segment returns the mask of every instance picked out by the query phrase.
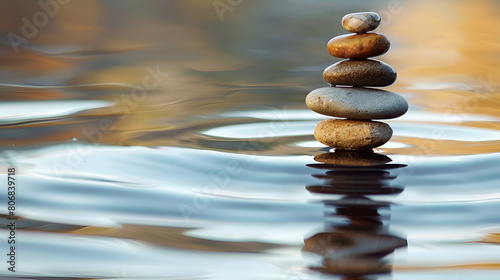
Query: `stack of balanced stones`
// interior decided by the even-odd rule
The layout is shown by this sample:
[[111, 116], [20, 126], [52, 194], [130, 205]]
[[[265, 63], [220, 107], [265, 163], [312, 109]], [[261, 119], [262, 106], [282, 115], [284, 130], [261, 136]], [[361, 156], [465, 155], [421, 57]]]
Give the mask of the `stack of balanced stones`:
[[324, 115], [346, 119], [328, 119], [320, 122], [315, 128], [314, 135], [319, 142], [337, 149], [356, 150], [371, 149], [383, 145], [392, 137], [392, 128], [387, 124], [373, 119], [389, 119], [396, 118], [406, 113], [408, 109], [408, 102], [401, 96], [392, 92], [370, 88], [388, 86], [394, 83], [397, 77], [395, 70], [386, 63], [368, 58], [378, 56], [387, 52], [390, 46], [390, 42], [384, 35], [372, 32], [368, 33], [378, 27], [381, 19], [377, 13], [367, 12], [349, 14], [342, 18], [342, 25], [347, 31], [355, 33], [338, 36], [329, 41], [327, 47], [330, 54], [338, 58], [348, 58], [326, 68], [323, 73], [323, 79], [332, 86], [330, 87], [315, 89], [306, 96], [306, 104], [311, 110]]

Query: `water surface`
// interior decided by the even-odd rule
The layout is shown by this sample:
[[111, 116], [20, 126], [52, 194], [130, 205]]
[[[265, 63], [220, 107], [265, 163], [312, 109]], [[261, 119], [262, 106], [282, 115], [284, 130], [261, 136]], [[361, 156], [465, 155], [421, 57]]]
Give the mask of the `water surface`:
[[[0, 273], [5, 279], [417, 279], [497, 279], [500, 275], [499, 163], [500, 139], [498, 20], [499, 5], [494, 1], [353, 1], [287, 1], [244, 1], [219, 16], [212, 2], [190, 1], [71, 1], [66, 4], [15, 53], [6, 34], [12, 32], [22, 35], [23, 16], [29, 19], [42, 8], [32, 1], [15, 1], [3, 4], [0, 83], [0, 134], [2, 181], [7, 182], [7, 168], [16, 167], [17, 273], [8, 272], [8, 263], [2, 262]], [[405, 116], [388, 122], [395, 131], [392, 140], [372, 153], [341, 154], [318, 143], [311, 134], [317, 122], [325, 118], [307, 109], [303, 100], [309, 91], [326, 85], [320, 76], [324, 68], [336, 61], [326, 52], [326, 42], [332, 37], [343, 33], [339, 19], [346, 13], [367, 10], [379, 11], [384, 21], [379, 30], [391, 39], [391, 50], [380, 58], [398, 70], [398, 81], [387, 89], [404, 95], [411, 107]], [[5, 186], [0, 199], [2, 254], [7, 254], [8, 199]]]

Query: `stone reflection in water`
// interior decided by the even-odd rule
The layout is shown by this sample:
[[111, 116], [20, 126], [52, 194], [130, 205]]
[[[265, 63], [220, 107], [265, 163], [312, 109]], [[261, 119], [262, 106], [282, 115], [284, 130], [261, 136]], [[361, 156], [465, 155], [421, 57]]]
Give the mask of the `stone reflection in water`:
[[380, 212], [385, 209], [387, 213], [392, 203], [371, 199], [366, 196], [375, 195], [395, 195], [403, 192], [404, 186], [399, 186], [392, 184], [397, 177], [390, 171], [407, 166], [400, 164], [392, 164], [389, 157], [369, 151], [352, 151], [338, 150], [332, 153], [324, 153], [315, 157], [316, 164], [309, 164], [308, 166], [324, 172], [324, 174], [316, 174], [312, 177], [323, 180], [322, 184], [306, 186], [310, 193], [344, 195], [339, 200], [330, 199], [324, 200], [325, 210], [325, 230], [306, 239], [303, 251], [319, 255], [322, 259], [322, 265], [313, 269], [330, 274], [342, 275], [348, 277], [364, 277], [365, 275], [390, 273], [392, 268], [390, 264], [385, 257], [396, 249], [407, 246], [407, 240], [388, 234], [388, 225], [389, 215], [384, 216]]

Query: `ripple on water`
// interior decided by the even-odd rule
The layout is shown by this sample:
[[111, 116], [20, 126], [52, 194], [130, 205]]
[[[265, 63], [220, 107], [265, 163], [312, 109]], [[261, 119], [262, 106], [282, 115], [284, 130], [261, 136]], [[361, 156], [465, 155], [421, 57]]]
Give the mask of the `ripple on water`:
[[[491, 141], [500, 139], [500, 131], [496, 130], [462, 126], [453, 126], [437, 124], [413, 123], [407, 123], [389, 122], [394, 131], [394, 136], [401, 136], [425, 139], [448, 140], [473, 142], [480, 141]], [[310, 135], [317, 123], [312, 121], [288, 121], [283, 123], [267, 122], [250, 123], [218, 127], [201, 132], [205, 135], [214, 137], [238, 139], [260, 139], [277, 137]]]
[[[300, 247], [304, 236], [310, 236], [325, 220], [321, 201], [338, 196], [307, 193], [305, 186], [317, 184], [323, 171], [305, 166], [314, 162], [311, 156], [258, 156], [169, 147], [148, 148], [99, 146], [93, 145], [80, 162], [67, 161], [80, 143], [76, 143], [7, 154], [7, 158], [19, 168], [18, 183], [23, 186], [18, 215], [30, 220], [49, 224], [60, 223], [77, 226], [73, 234], [87, 237], [78, 237], [76, 245], [73, 237], [68, 237], [63, 233], [45, 233], [43, 227], [37, 226], [38, 231], [22, 236], [26, 242], [25, 261], [38, 258], [44, 246], [56, 246], [62, 252], [34, 265], [29, 262], [32, 269], [39, 269], [43, 263], [61, 261], [74, 271], [87, 275], [80, 268], [78, 258], [70, 258], [70, 254], [82, 250], [82, 256], [97, 252], [92, 258], [106, 267], [118, 267], [115, 256], [117, 250], [129, 250], [131, 254], [152, 254], [157, 260], [150, 262], [152, 275], [159, 273], [160, 260], [174, 256], [180, 260], [203, 261], [213, 255], [196, 253], [184, 250], [194, 242], [210, 243], [209, 251], [229, 250], [231, 242], [263, 244], [269, 248], [276, 246]], [[490, 245], [478, 246], [471, 244], [466, 250], [476, 252], [468, 258], [464, 255], [451, 261], [442, 261], [432, 254], [436, 252], [443, 255], [460, 250], [454, 242], [478, 241], [497, 222], [496, 211], [500, 198], [491, 197], [497, 190], [497, 178], [498, 154], [489, 155], [432, 157], [393, 156], [391, 164], [406, 163], [407, 167], [384, 170], [384, 177], [403, 187], [404, 191], [400, 195], [382, 194], [382, 200], [394, 203], [391, 213], [391, 228], [397, 232], [412, 232], [407, 238], [411, 248], [410, 257], [403, 257], [396, 251], [394, 268], [411, 265], [420, 267], [426, 258], [435, 260], [434, 265], [463, 264], [478, 261], [500, 262]], [[149, 237], [142, 238], [141, 230], [156, 232], [152, 227], [176, 227], [188, 229], [183, 235], [194, 239], [173, 246]], [[231, 253], [220, 258], [219, 262], [230, 256], [236, 263], [249, 262], [259, 267], [270, 259], [263, 250], [258, 257], [250, 258]], [[335, 173], [327, 173], [327, 180], [340, 180], [358, 174], [341, 170]], [[287, 258], [288, 251], [272, 250], [282, 258]], [[122, 254], [123, 265], [136, 259]], [[377, 175], [382, 173], [373, 169], [361, 172]], [[175, 271], [185, 273], [184, 266], [180, 265]], [[100, 275], [108, 275], [100, 270], [91, 270]], [[130, 243], [122, 238], [143, 241]], [[422, 244], [424, 251], [418, 251], [418, 244]], [[482, 250], [491, 250], [488, 254], [481, 255]], [[123, 226], [125, 231], [112, 231]], [[127, 225], [137, 226], [133, 232]], [[454, 176], [458, 170], [463, 177]], [[439, 246], [445, 240], [449, 245]], [[92, 246], [101, 246], [97, 251]], [[227, 273], [236, 273], [231, 269]]]
[[67, 116], [86, 110], [108, 107], [113, 104], [112, 102], [99, 100], [82, 100], [78, 101], [60, 100], [56, 100], [52, 101], [5, 101], [0, 103], [0, 125], [3, 125], [16, 123], [34, 121], [40, 121], [60, 117]]

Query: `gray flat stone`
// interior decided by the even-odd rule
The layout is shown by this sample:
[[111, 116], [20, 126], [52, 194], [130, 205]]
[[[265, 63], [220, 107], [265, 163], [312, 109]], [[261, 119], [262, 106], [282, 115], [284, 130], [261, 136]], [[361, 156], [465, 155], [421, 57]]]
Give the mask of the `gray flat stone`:
[[393, 92], [375, 89], [356, 87], [327, 87], [314, 90], [307, 95], [306, 104], [311, 110], [324, 115], [343, 118], [356, 119], [389, 119], [396, 118], [406, 113], [408, 109], [408, 103], [403, 97]]

